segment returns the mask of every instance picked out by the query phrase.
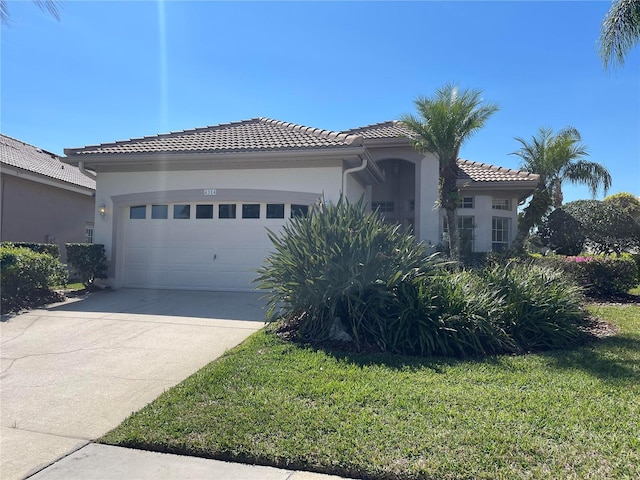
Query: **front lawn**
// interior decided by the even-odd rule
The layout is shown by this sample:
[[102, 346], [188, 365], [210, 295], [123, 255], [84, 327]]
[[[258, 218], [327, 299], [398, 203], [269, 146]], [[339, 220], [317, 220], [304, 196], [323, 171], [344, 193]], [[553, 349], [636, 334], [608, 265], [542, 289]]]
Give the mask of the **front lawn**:
[[517, 356], [495, 356], [479, 360], [423, 359], [390, 355], [347, 354], [317, 350], [285, 342], [263, 330], [166, 393], [102, 438], [103, 443], [161, 451], [331, 473], [360, 478], [422, 478], [445, 479], [480, 478], [640, 478], [640, 304], [619, 306], [591, 306], [593, 313], [621, 327], [619, 334], [579, 348]]

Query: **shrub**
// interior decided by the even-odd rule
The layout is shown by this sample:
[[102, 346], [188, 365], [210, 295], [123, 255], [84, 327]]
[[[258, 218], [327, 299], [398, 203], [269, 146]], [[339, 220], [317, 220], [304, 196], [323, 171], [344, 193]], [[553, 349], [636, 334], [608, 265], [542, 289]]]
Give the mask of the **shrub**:
[[514, 262], [506, 266], [489, 268], [481, 275], [488, 288], [494, 291], [500, 299], [500, 308], [495, 316], [496, 326], [503, 329], [514, 341], [521, 351], [538, 350], [557, 348], [570, 344], [582, 336], [581, 327], [586, 324], [587, 315], [582, 305], [583, 298], [581, 289], [572, 282], [564, 277], [561, 270], [535, 265], [530, 262], [518, 263]]
[[57, 259], [46, 253], [39, 253], [27, 248], [2, 245], [0, 249], [1, 291], [2, 311], [6, 312], [29, 306], [40, 298], [51, 293], [51, 289], [56, 286], [65, 285], [67, 281], [67, 271], [64, 265]]
[[384, 223], [375, 213], [366, 212], [362, 200], [354, 205], [341, 199], [337, 204], [313, 212], [309, 217], [292, 219], [279, 236], [269, 233], [275, 249], [260, 269], [256, 280], [261, 288], [268, 290], [268, 321], [281, 320], [295, 331], [299, 338], [317, 343], [331, 338], [338, 317], [358, 349], [372, 345], [384, 351], [404, 354], [462, 356], [519, 352], [566, 346], [579, 337], [587, 315], [580, 305], [582, 297], [579, 287], [563, 279], [561, 272], [525, 263], [491, 261], [484, 270], [460, 270], [456, 268], [443, 268], [431, 257], [425, 259], [423, 246], [415, 244], [413, 237], [398, 227]]
[[562, 209], [578, 221], [582, 226], [582, 231], [586, 238], [589, 249], [600, 254], [613, 253], [620, 254], [625, 251], [629, 251], [640, 247], [640, 225], [627, 213], [610, 202], [606, 202], [594, 200], [580, 200], [565, 204]]
[[633, 257], [627, 254], [620, 256], [601, 256], [595, 255], [562, 257], [558, 256], [544, 257], [538, 260], [539, 263], [550, 265], [561, 269], [571, 279], [584, 288], [586, 294], [597, 297], [612, 295], [623, 294], [638, 284], [638, 267]]
[[66, 244], [68, 262], [78, 273], [84, 286], [88, 287], [94, 283], [95, 279], [100, 278], [102, 279], [107, 278], [107, 261], [105, 253], [104, 245], [98, 244], [73, 243]]
[[49, 243], [41, 243], [19, 242], [6, 242], [2, 244], [21, 248], [27, 248], [35, 252], [40, 253], [45, 253], [50, 255], [55, 258], [59, 258], [60, 256], [59, 246], [57, 244]]
[[577, 219], [560, 208], [553, 211], [541, 225], [538, 231], [538, 235], [544, 245], [560, 255], [577, 255], [582, 251], [586, 240], [582, 225]]
[[258, 288], [268, 290], [268, 320], [273, 321], [281, 316], [286, 320], [299, 319], [299, 335], [318, 341], [330, 338], [337, 317], [359, 348], [372, 342], [385, 349], [386, 313], [393, 301], [394, 287], [411, 278], [423, 275], [432, 262], [425, 261], [425, 246], [416, 243], [413, 236], [399, 226], [385, 223], [377, 213], [367, 211], [363, 198], [353, 204], [342, 198], [335, 204], [330, 204], [313, 211], [306, 217], [295, 217], [283, 229], [280, 235], [268, 232], [275, 249], [258, 271]]
[[462, 271], [414, 278], [397, 286], [396, 309], [389, 312], [386, 337], [389, 341], [386, 346], [389, 352], [416, 355], [440, 355], [461, 357], [495, 353], [514, 352], [519, 349], [502, 328], [497, 328], [492, 320], [500, 305], [500, 300], [493, 291], [484, 287], [479, 274], [473, 271]]

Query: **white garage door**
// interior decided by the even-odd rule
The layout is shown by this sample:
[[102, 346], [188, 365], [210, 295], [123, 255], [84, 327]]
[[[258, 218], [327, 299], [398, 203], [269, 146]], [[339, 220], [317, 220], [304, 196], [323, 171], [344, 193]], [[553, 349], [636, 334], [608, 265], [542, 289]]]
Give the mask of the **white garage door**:
[[203, 206], [195, 204], [144, 205], [129, 207], [125, 221], [124, 287], [217, 290], [249, 290], [257, 287], [251, 282], [257, 276], [256, 271], [273, 248], [266, 229], [278, 232], [289, 217], [291, 210], [289, 205], [271, 204], [236, 204]]

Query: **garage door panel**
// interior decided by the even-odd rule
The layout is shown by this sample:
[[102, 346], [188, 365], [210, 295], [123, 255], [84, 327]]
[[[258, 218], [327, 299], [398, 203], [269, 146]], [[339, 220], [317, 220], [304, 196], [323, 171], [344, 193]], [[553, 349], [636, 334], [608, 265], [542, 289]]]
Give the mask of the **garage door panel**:
[[274, 250], [266, 229], [278, 232], [287, 220], [261, 219], [169, 219], [165, 220], [149, 219], [125, 219], [124, 231], [123, 267], [124, 286], [133, 287], [217, 290], [250, 290], [256, 287], [252, 282], [257, 275], [256, 271], [263, 263], [268, 254]]

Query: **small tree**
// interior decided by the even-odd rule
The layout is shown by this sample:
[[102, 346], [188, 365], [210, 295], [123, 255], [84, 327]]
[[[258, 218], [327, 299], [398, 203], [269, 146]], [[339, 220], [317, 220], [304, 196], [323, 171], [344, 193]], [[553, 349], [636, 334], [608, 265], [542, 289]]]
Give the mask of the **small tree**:
[[619, 255], [623, 252], [640, 247], [640, 224], [636, 223], [627, 213], [606, 202], [594, 200], [580, 200], [564, 205], [563, 210], [578, 221], [582, 226], [582, 230], [587, 240], [589, 247], [598, 253], [615, 253]]
[[460, 241], [456, 215], [459, 199], [457, 180], [458, 169], [457, 162], [461, 146], [474, 134], [483, 127], [489, 117], [498, 110], [498, 106], [483, 100], [481, 90], [459, 90], [455, 84], [448, 84], [436, 91], [433, 97], [418, 97], [414, 102], [419, 115], [403, 115], [401, 119], [403, 123], [412, 133], [411, 139], [417, 152], [434, 154], [439, 162], [439, 206], [445, 210], [448, 231], [450, 257], [458, 260], [460, 251]]
[[626, 213], [632, 217], [637, 223], [640, 223], [640, 200], [632, 194], [627, 192], [622, 192], [606, 197], [603, 201]]
[[575, 218], [561, 209], [555, 209], [543, 222], [538, 231], [538, 236], [544, 245], [560, 255], [577, 255], [583, 250], [586, 239], [582, 224]]
[[102, 279], [107, 278], [107, 261], [105, 253], [104, 245], [95, 244], [70, 243], [65, 245], [67, 250], [67, 256], [69, 264], [77, 271], [81, 278], [82, 283], [86, 287], [92, 286], [96, 278]]
[[511, 247], [512, 251], [522, 251], [524, 243], [532, 228], [539, 225], [543, 219], [552, 209], [561, 207], [563, 202], [562, 185], [565, 181], [586, 184], [594, 197], [601, 186], [606, 193], [612, 182], [611, 176], [605, 167], [598, 163], [586, 160], [588, 153], [586, 146], [581, 143], [580, 133], [574, 127], [565, 127], [556, 134], [549, 128], [540, 128], [537, 136], [533, 136], [530, 141], [516, 136], [516, 140], [521, 144], [521, 148], [512, 154], [522, 158], [521, 168], [525, 171], [539, 175], [538, 184], [528, 205], [524, 208], [524, 212], [518, 225], [518, 231]]

